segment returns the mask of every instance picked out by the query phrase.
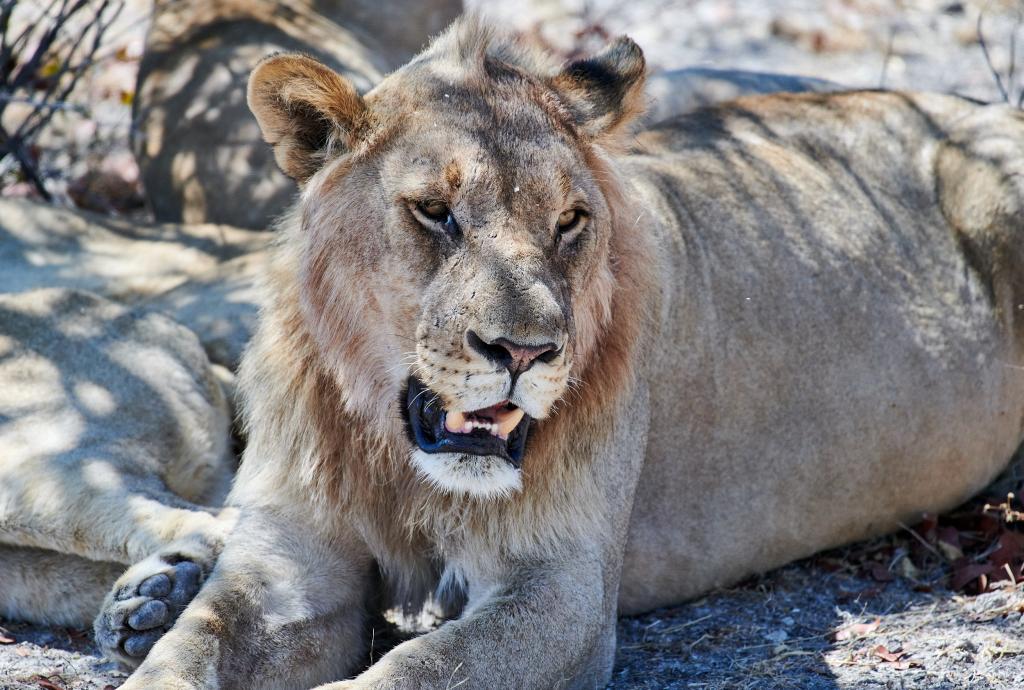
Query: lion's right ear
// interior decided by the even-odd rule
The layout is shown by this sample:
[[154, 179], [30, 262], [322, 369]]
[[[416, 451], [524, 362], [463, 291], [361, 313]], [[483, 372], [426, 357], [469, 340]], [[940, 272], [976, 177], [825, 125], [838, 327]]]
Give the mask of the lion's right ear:
[[311, 58], [300, 54], [277, 54], [264, 59], [251, 74], [248, 84], [247, 98], [249, 107], [255, 116], [266, 142], [272, 145], [276, 161], [284, 173], [302, 183], [316, 172], [330, 153], [352, 149], [364, 133], [368, 121], [365, 103], [349, 81], [326, 66]]

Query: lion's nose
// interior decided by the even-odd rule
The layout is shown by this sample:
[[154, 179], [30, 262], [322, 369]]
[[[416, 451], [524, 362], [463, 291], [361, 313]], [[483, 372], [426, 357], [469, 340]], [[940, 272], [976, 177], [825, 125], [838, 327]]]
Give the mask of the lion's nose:
[[549, 362], [557, 356], [559, 348], [553, 343], [546, 343], [539, 345], [530, 345], [513, 342], [505, 338], [497, 338], [489, 342], [484, 340], [474, 330], [468, 330], [466, 335], [467, 341], [471, 348], [489, 360], [500, 366], [507, 368], [514, 379], [520, 374], [529, 369], [536, 361]]

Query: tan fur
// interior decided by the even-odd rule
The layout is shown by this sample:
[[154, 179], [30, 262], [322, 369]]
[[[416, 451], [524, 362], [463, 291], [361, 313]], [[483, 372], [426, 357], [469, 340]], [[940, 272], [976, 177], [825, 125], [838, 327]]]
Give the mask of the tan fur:
[[[817, 550], [885, 530], [923, 510], [946, 509], [988, 482], [1020, 442], [1024, 405], [1021, 346], [1013, 304], [1024, 303], [1019, 284], [1024, 117], [942, 96], [867, 93], [756, 98], [697, 113], [646, 132], [631, 149], [625, 134], [643, 82], [640, 50], [623, 38], [597, 57], [557, 68], [467, 20], [358, 102], [339, 77], [288, 54], [264, 61], [250, 83], [250, 103], [283, 164], [302, 180], [302, 197], [284, 223], [267, 279], [263, 321], [240, 371], [249, 443], [230, 501], [242, 515], [205, 587], [124, 688], [298, 688], [351, 676], [363, 660], [363, 626], [379, 570], [399, 604], [420, 605], [430, 590], [463, 589], [467, 603], [458, 618], [391, 651], [357, 677], [324, 688], [602, 687], [611, 671], [615, 614], [669, 603]], [[491, 459], [464, 455], [434, 470], [489, 489], [457, 491], [429, 474], [403, 431], [401, 390], [410, 373], [429, 385], [449, 409], [474, 409], [507, 396], [538, 420], [516, 483]], [[521, 342], [564, 344], [555, 358], [524, 373], [513, 388], [466, 345], [468, 329]], [[455, 238], [417, 220], [416, 201], [441, 198], [461, 227]], [[554, 238], [554, 219], [573, 203], [585, 203], [590, 218], [574, 240]], [[323, 149], [295, 146], [283, 124], [290, 115], [298, 128], [317, 122]], [[289, 109], [297, 92], [318, 116]]]
[[213, 542], [226, 532], [229, 520], [217, 514], [228, 488], [234, 464], [227, 447], [228, 415], [224, 397], [194, 334], [161, 314], [142, 314], [88, 293], [60, 288], [0, 296], [0, 582], [0, 616], [37, 622], [87, 626], [120, 571], [165, 546], [195, 537]]
[[454, 19], [462, 10], [461, 0], [155, 0], [134, 97], [133, 144], [150, 206], [159, 221], [215, 222], [267, 231], [295, 197], [295, 183], [275, 168], [273, 155], [260, 142], [260, 132], [245, 106], [245, 82], [255, 62], [272, 51], [297, 51], [310, 54], [344, 74], [363, 92], [418, 51], [429, 36]]

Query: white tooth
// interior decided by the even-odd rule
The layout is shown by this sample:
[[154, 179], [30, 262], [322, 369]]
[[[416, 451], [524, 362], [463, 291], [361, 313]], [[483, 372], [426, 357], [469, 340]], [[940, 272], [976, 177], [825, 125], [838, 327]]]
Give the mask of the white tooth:
[[500, 418], [497, 430], [498, 434], [506, 438], [508, 437], [524, 417], [525, 413], [522, 409], [518, 409], [504, 413]]
[[463, 412], [457, 411], [447, 411], [445, 419], [445, 427], [448, 432], [453, 433], [460, 433], [459, 430], [465, 426], [466, 416]]

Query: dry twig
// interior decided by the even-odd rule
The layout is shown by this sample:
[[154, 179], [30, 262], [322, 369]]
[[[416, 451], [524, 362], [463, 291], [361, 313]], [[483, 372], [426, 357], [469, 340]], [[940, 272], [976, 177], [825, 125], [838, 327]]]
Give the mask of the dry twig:
[[106, 32], [124, 7], [124, 0], [52, 0], [31, 20], [23, 21], [21, 29], [15, 29], [11, 23], [20, 0], [0, 0], [0, 118], [12, 103], [27, 106], [26, 113], [11, 129], [0, 124], [0, 163], [8, 156], [14, 158], [25, 177], [45, 200], [51, 197], [44, 184], [44, 175], [38, 170], [31, 153], [32, 142], [57, 111], [70, 110], [84, 112], [84, 108], [68, 100], [79, 80], [94, 63], [96, 55]]

